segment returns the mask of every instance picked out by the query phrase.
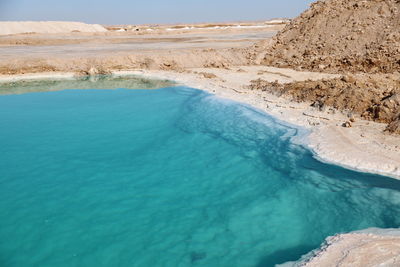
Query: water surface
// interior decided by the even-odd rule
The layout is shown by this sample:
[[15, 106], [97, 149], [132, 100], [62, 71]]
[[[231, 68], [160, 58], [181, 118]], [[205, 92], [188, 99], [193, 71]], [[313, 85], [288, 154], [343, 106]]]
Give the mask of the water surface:
[[182, 87], [170, 87], [156, 90], [69, 90], [0, 96], [0, 241], [0, 266], [197, 266], [268, 266], [296, 259], [318, 246], [328, 235], [371, 227], [400, 227], [400, 182], [381, 176], [360, 173], [318, 162], [309, 151], [291, 141], [297, 130], [245, 105], [217, 98], [199, 90]]

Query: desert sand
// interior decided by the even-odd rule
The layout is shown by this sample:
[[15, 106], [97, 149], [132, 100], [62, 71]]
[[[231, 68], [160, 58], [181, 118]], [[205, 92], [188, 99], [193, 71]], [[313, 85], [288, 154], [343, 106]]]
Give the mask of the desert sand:
[[[24, 80], [45, 79], [69, 79], [86, 75], [94, 77], [99, 74], [122, 75], [136, 75], [166, 79], [189, 86], [205, 90], [218, 96], [249, 104], [280, 119], [308, 130], [309, 134], [306, 140], [296, 140], [311, 149], [320, 160], [363, 171], [384, 174], [400, 180], [400, 136], [395, 134], [396, 124], [391, 132], [388, 125], [396, 122], [398, 103], [397, 65], [391, 64], [391, 69], [383, 69], [378, 60], [375, 67], [367, 68], [349, 59], [351, 54], [340, 50], [351, 45], [350, 41], [354, 41], [358, 28], [346, 32], [350, 38], [330, 36], [327, 40], [321, 41], [322, 32], [316, 34], [318, 38], [314, 40], [312, 29], [318, 28], [319, 22], [309, 29], [304, 21], [312, 18], [335, 17], [341, 14], [334, 9], [339, 6], [345, 10], [359, 9], [364, 12], [368, 6], [380, 14], [375, 20], [377, 24], [391, 27], [396, 23], [384, 24], [379, 20], [397, 12], [395, 8], [398, 2], [391, 0], [388, 10], [376, 6], [386, 1], [369, 1], [375, 6], [341, 5], [341, 0], [329, 0], [327, 5], [322, 1], [286, 26], [287, 21], [240, 24], [208, 25], [121, 26], [108, 26], [105, 32], [73, 32], [41, 33], [0, 36], [0, 82], [7, 83]], [[375, 234], [355, 233], [338, 235], [328, 240], [329, 246], [323, 246], [314, 256], [306, 262], [307, 266], [323, 266], [338, 261], [335, 266], [367, 266], [366, 262], [391, 266], [398, 261], [399, 238], [393, 235], [376, 232]], [[317, 46], [323, 43], [336, 42], [338, 37], [349, 42], [337, 47], [336, 54], [331, 53], [335, 47], [328, 46], [327, 51]], [[363, 100], [364, 109], [356, 110], [358, 100]], [[331, 95], [332, 89], [342, 85], [337, 94]], [[340, 101], [335, 101], [341, 94], [358, 97], [345, 97]], [[373, 60], [383, 56], [379, 54], [368, 55]], [[346, 27], [339, 24], [329, 30], [335, 31], [335, 27]], [[338, 255], [351, 255], [341, 259]], [[336, 57], [328, 58], [329, 52]], [[22, 33], [32, 32], [26, 28]], [[316, 88], [320, 90], [318, 94], [314, 94]], [[290, 46], [293, 42], [298, 48]], [[342, 63], [346, 59], [351, 63]], [[372, 43], [367, 40], [364, 45]], [[274, 37], [284, 27], [283, 31]]]

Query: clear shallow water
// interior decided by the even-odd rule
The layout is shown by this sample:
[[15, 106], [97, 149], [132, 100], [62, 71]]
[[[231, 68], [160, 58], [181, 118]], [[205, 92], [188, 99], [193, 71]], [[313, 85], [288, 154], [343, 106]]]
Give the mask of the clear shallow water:
[[72, 90], [0, 96], [0, 266], [246, 266], [268, 266], [296, 259], [318, 246], [328, 235], [371, 227], [398, 227], [400, 223], [400, 182], [390, 178], [354, 172], [316, 161], [309, 151], [289, 141], [298, 130], [281, 124], [270, 117], [246, 106], [217, 98], [197, 90], [179, 87], [156, 90]]

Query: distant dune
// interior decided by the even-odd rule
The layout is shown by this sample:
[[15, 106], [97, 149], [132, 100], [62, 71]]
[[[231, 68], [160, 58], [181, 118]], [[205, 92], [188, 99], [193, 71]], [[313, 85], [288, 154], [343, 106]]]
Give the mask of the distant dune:
[[87, 24], [79, 22], [73, 22], [51, 21], [36, 22], [30, 21], [12, 21], [8, 22], [0, 22], [0, 35], [5, 35], [27, 33], [67, 33], [76, 31], [77, 32], [106, 32], [107, 30], [102, 26], [98, 24]]

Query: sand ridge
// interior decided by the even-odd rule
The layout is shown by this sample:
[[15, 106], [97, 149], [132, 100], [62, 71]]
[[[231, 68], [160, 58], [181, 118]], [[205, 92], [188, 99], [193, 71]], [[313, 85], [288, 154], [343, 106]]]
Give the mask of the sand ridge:
[[28, 33], [32, 34], [37, 33], [41, 33], [52, 34], [59, 33], [82, 32], [87, 32], [85, 33], [94, 32], [107, 32], [107, 29], [102, 26], [98, 24], [88, 24], [80, 22], [74, 22], [52, 21], [0, 21], [0, 35], [8, 35]]

